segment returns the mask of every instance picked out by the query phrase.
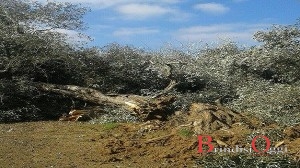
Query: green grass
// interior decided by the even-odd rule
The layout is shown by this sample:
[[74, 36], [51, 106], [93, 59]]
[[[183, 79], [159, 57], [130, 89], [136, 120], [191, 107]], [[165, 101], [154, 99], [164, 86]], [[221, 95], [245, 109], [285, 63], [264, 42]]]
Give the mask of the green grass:
[[103, 124], [103, 128], [106, 130], [111, 130], [118, 127], [120, 125], [118, 123], [112, 122], [108, 122], [110, 123], [105, 123]]
[[191, 137], [192, 136], [194, 132], [192, 130], [185, 128], [181, 129], [178, 131], [178, 133], [179, 135], [183, 137]]

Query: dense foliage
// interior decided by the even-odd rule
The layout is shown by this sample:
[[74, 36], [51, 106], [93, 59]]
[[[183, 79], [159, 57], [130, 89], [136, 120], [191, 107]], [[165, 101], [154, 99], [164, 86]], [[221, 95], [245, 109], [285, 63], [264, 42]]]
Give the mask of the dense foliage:
[[13, 1], [0, 0], [0, 5], [0, 87], [1, 105], [0, 109], [1, 113], [0, 121], [4, 122], [17, 121], [23, 121], [45, 119], [50, 119], [59, 115], [58, 111], [65, 110], [64, 104], [71, 104], [59, 95], [47, 95], [39, 92], [36, 88], [32, 87], [31, 82], [45, 82], [63, 84], [71, 83], [80, 85], [84, 80], [80, 72], [83, 64], [76, 57], [78, 52], [74, 45], [68, 43], [66, 34], [60, 33], [56, 30], [60, 29], [79, 30], [85, 28], [81, 19], [87, 9], [79, 6], [66, 3], [65, 4], [49, 2], [44, 4], [36, 2], [19, 0]]
[[56, 3], [52, 2], [42, 3], [21, 0], [11, 1], [0, 0], [0, 121], [5, 122], [55, 119], [63, 113], [68, 111], [73, 106], [81, 106], [83, 102], [76, 100], [71, 100], [60, 95], [44, 93], [33, 87], [32, 82], [39, 82], [76, 85], [93, 88], [105, 93], [127, 93], [145, 95], [154, 95], [165, 88], [172, 79], [180, 83], [169, 93], [177, 96], [177, 100], [174, 104], [174, 110], [186, 110], [191, 102], [213, 102], [220, 98], [222, 103], [238, 111], [254, 114], [270, 122], [275, 121], [284, 123], [289, 125], [300, 121], [299, 111], [300, 107], [300, 47], [299, 43], [300, 31], [299, 24], [287, 26], [275, 26], [266, 31], [259, 31], [253, 37], [262, 44], [248, 48], [241, 48], [236, 44], [231, 42], [215, 47], [208, 46], [189, 52], [166, 48], [156, 52], [149, 52], [129, 46], [123, 46], [116, 44], [110, 44], [101, 48], [89, 48], [73, 42], [68, 41], [68, 36], [56, 30], [61, 29], [79, 31], [85, 28], [81, 18], [88, 10], [80, 6], [67, 3]]
[[[42, 3], [20, 0], [9, 1], [5, 0], [0, 0], [0, 122], [12, 122], [46, 120], [56, 120], [61, 114], [69, 111], [71, 107], [80, 107], [86, 104], [82, 101], [68, 98], [58, 94], [43, 92], [37, 89], [33, 84], [40, 82], [64, 85], [75, 85], [93, 88], [105, 93], [111, 93], [149, 95], [154, 95], [166, 88], [172, 79], [179, 83], [169, 94], [176, 95], [177, 99], [173, 105], [173, 110], [187, 110], [192, 102], [206, 102], [213, 103], [218, 99], [225, 105], [239, 112], [246, 112], [257, 116], [267, 122], [278, 122], [285, 125], [292, 125], [300, 122], [300, 22], [290, 26], [275, 26], [266, 31], [258, 31], [253, 37], [262, 45], [245, 48], [241, 48], [236, 44], [232, 42], [213, 47], [208, 46], [189, 52], [168, 48], [164, 48], [156, 52], [149, 52], [129, 46], [122, 46], [118, 44], [110, 44], [101, 48], [94, 47], [89, 48], [69, 40], [68, 35], [58, 30], [68, 30], [79, 31], [85, 28], [82, 17], [89, 10], [80, 6], [67, 3], [58, 3], [52, 2]], [[244, 155], [218, 158], [208, 157], [198, 162], [201, 166], [217, 166], [222, 165], [246, 167], [250, 165], [262, 167], [268, 167], [270, 162], [278, 167], [288, 164], [288, 159], [272, 158], [268, 161], [264, 158], [258, 159]], [[110, 113], [105, 115], [101, 118], [93, 120], [93, 122], [134, 121], [134, 117], [117, 108], [105, 107]], [[86, 37], [78, 33], [78, 38]]]

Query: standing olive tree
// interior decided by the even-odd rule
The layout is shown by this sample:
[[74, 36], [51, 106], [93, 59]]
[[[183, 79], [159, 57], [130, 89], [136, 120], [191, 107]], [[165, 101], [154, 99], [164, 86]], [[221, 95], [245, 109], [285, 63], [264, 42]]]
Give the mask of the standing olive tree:
[[83, 80], [80, 73], [82, 65], [77, 57], [78, 51], [68, 40], [68, 35], [57, 30], [75, 31], [80, 31], [86, 28], [82, 20], [82, 18], [88, 9], [81, 6], [68, 3], [46, 2], [44, 3], [27, 0], [15, 0], [11, 1], [5, 0], [0, 0], [0, 121], [19, 121], [43, 118], [42, 114], [38, 111], [45, 111], [43, 104], [49, 97], [45, 97], [34, 88], [29, 83], [33, 81], [40, 82], [46, 82], [62, 84], [71, 83], [79, 84]]
[[255, 114], [267, 121], [274, 121], [289, 125], [299, 123], [299, 111], [300, 105], [299, 101], [300, 93], [300, 31], [300, 22], [293, 25], [284, 26], [278, 25], [273, 27], [266, 31], [258, 31], [254, 36], [255, 39], [262, 43], [262, 44], [246, 51], [238, 56], [236, 63], [240, 68], [235, 70], [235, 74], [240, 74], [239, 76], [245, 76], [247, 80], [240, 85], [237, 90], [238, 99], [234, 100], [232, 109], [233, 108], [239, 111], [243, 111]]
[[254, 60], [251, 62], [256, 62], [253, 69], [257, 69], [257, 71], [263, 78], [272, 80], [278, 83], [286, 83], [291, 84], [296, 82], [300, 80], [300, 55], [300, 19], [299, 22], [293, 25], [283, 26], [273, 26], [271, 30], [267, 31], [259, 31], [253, 36], [256, 40], [263, 43], [260, 50], [253, 51], [257, 57], [253, 57]]
[[1, 62], [0, 67], [1, 71], [6, 71], [10, 69], [18, 74], [18, 71], [26, 72], [31, 71], [22, 69], [26, 65], [34, 64], [35, 65], [51, 58], [51, 59], [63, 56], [65, 58], [69, 56], [72, 51], [72, 45], [68, 42], [66, 34], [57, 32], [57, 30], [68, 30], [79, 31], [85, 28], [82, 19], [83, 15], [87, 12], [88, 9], [80, 6], [68, 3], [58, 3], [52, 2], [42, 3], [23, 0], [16, 0], [12, 1], [0, 0], [0, 52], [1, 50], [0, 57]]

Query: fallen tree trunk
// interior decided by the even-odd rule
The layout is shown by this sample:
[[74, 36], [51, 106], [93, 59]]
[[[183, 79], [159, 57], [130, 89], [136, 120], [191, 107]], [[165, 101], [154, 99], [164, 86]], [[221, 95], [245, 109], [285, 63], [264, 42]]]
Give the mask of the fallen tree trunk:
[[170, 113], [170, 108], [172, 104], [175, 100], [175, 97], [171, 96], [165, 97], [161, 96], [161, 97], [155, 99], [150, 97], [145, 96], [133, 95], [123, 95], [119, 94], [111, 95], [106, 95], [97, 90], [89, 88], [72, 85], [60, 85], [44, 83], [35, 83], [35, 85], [39, 90], [63, 95], [67, 97], [74, 98], [99, 105], [106, 106], [112, 106], [125, 109], [131, 113], [138, 116], [142, 120], [158, 119], [162, 120], [166, 119], [168, 113]]
[[125, 102], [131, 101], [129, 100], [127, 95], [121, 95], [107, 96], [102, 93], [99, 91], [94, 89], [83, 87], [72, 85], [60, 85], [44, 83], [38, 83], [36, 86], [40, 89], [44, 91], [47, 91], [60, 94], [71, 97], [83, 100], [89, 102], [101, 105], [118, 105], [118, 106], [127, 104]]

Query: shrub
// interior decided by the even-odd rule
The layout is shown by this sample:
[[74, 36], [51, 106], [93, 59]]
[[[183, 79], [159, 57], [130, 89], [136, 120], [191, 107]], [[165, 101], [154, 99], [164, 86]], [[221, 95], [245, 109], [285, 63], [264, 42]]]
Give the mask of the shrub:
[[300, 107], [300, 89], [299, 85], [277, 84], [273, 84], [269, 82], [265, 81], [257, 81], [252, 81], [239, 88], [237, 92], [238, 98], [233, 101], [229, 106], [235, 110], [250, 113], [255, 115], [267, 122], [273, 122], [275, 121], [287, 125], [291, 125], [300, 122], [300, 115], [299, 111]]

